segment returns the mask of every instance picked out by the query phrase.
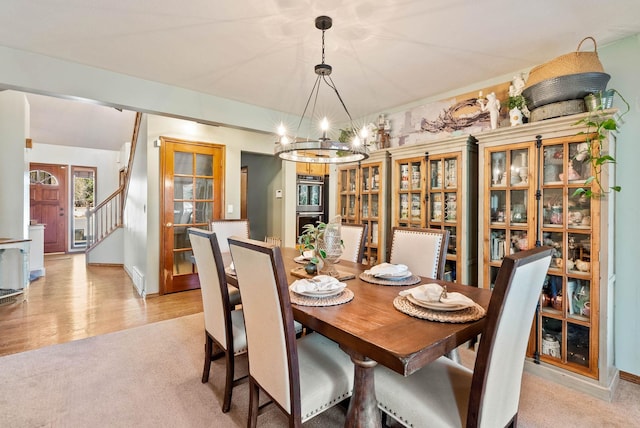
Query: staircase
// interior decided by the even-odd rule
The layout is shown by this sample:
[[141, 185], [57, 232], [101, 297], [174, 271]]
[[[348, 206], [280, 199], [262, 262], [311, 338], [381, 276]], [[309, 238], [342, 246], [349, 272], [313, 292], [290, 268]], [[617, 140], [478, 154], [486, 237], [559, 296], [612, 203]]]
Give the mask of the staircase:
[[86, 252], [88, 261], [90, 260], [89, 253], [103, 242], [117, 230], [123, 226], [123, 214], [126, 201], [130, 178], [130, 172], [132, 167], [142, 114], [138, 112], [136, 115], [133, 133], [131, 141], [130, 154], [127, 166], [124, 172], [123, 184], [114, 192], [102, 202], [92, 209], [87, 212], [87, 245]]

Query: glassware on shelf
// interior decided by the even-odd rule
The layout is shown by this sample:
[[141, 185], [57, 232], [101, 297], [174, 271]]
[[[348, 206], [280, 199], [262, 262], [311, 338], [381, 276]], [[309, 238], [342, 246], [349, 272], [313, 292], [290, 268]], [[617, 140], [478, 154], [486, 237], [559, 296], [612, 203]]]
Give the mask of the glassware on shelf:
[[491, 184], [494, 186], [506, 186], [506, 173], [505, 169], [506, 161], [506, 152], [496, 152], [491, 154]]
[[456, 221], [457, 217], [457, 193], [445, 193], [445, 221]]
[[431, 193], [431, 221], [442, 221], [443, 210], [443, 206], [442, 195], [439, 193]]
[[405, 193], [400, 195], [400, 219], [404, 219], [404, 220], [408, 219], [409, 215], [409, 201], [408, 194]]
[[420, 184], [420, 164], [418, 163], [413, 163], [411, 166], [411, 188], [414, 189], [418, 189], [421, 187]]
[[430, 161], [431, 177], [431, 188], [438, 189], [442, 187], [442, 165], [440, 160]]
[[407, 164], [401, 164], [400, 167], [400, 189], [403, 190], [408, 190], [409, 186], [409, 165]]
[[453, 188], [457, 187], [457, 159], [449, 159], [445, 161], [445, 188]]
[[421, 216], [420, 194], [412, 194], [411, 197], [411, 216], [412, 220], [419, 220]]

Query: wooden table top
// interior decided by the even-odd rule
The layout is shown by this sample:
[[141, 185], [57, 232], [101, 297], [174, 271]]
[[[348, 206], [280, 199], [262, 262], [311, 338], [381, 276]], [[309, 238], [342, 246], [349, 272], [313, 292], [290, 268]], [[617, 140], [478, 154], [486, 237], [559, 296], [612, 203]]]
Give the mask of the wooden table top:
[[[484, 325], [484, 318], [478, 321], [465, 323], [447, 323], [424, 320], [407, 315], [395, 309], [392, 302], [401, 290], [419, 286], [389, 286], [367, 283], [358, 277], [368, 266], [341, 260], [336, 266], [339, 271], [353, 273], [357, 278], [344, 281], [349, 289], [354, 292], [353, 300], [345, 304], [323, 307], [303, 306], [292, 304], [293, 315], [296, 320], [351, 350], [376, 361], [403, 375], [408, 375], [412, 373], [481, 333]], [[489, 290], [426, 278], [422, 278], [420, 284], [436, 282], [447, 286], [448, 291], [462, 292], [487, 310], [491, 294]], [[292, 248], [281, 248], [284, 264], [289, 276], [290, 284], [298, 278], [290, 274], [291, 269], [300, 266], [292, 259], [300, 253]]]

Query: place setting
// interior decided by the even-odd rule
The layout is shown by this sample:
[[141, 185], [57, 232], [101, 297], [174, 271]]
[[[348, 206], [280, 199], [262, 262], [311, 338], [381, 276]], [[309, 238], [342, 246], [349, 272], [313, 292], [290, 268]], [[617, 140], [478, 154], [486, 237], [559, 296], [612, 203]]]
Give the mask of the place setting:
[[394, 264], [384, 262], [364, 271], [359, 276], [363, 281], [380, 285], [390, 285], [399, 286], [416, 284], [420, 282], [420, 277], [413, 274], [405, 264]]
[[337, 305], [349, 302], [353, 299], [354, 294], [347, 286], [345, 282], [340, 282], [337, 278], [326, 275], [318, 275], [311, 278], [304, 278], [296, 280], [289, 286], [291, 303], [304, 306], [328, 306]]
[[400, 291], [398, 296], [393, 301], [394, 307], [401, 312], [415, 317], [432, 321], [459, 323], [474, 321], [483, 318], [486, 314], [485, 309], [468, 297], [459, 292], [448, 292], [447, 287], [434, 283], [420, 285], [410, 289]]

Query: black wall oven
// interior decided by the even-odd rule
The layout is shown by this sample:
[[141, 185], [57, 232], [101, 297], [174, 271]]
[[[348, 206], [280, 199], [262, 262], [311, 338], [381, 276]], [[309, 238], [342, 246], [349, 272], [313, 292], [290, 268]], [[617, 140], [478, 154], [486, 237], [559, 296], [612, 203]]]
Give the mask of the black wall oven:
[[320, 176], [315, 176], [297, 175], [297, 212], [311, 212], [322, 213], [324, 210], [324, 177]]
[[298, 236], [302, 235], [302, 228], [307, 224], [315, 224], [319, 221], [325, 222], [325, 184], [324, 177], [320, 176], [302, 175], [298, 175], [296, 188], [297, 196], [296, 210], [297, 228]]

